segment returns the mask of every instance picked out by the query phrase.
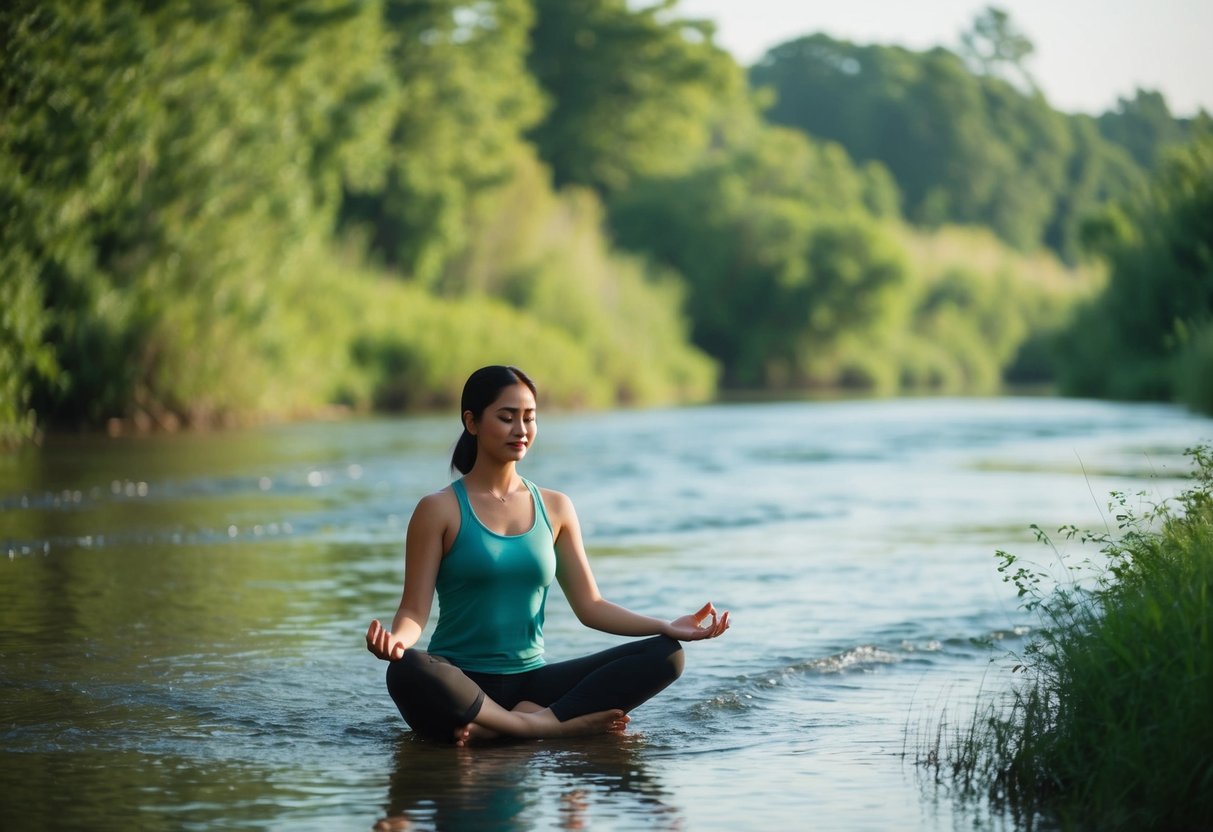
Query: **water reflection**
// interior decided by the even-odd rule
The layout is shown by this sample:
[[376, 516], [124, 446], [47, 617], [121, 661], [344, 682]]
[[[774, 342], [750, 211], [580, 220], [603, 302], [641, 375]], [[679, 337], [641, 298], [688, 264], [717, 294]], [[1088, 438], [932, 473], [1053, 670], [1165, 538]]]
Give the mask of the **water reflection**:
[[597, 737], [536, 743], [506, 743], [470, 748], [456, 748], [425, 741], [406, 733], [396, 745], [385, 816], [376, 824], [375, 829], [493, 830], [500, 832], [541, 828], [586, 829], [599, 826], [655, 829], [682, 829], [684, 817], [644, 757], [646, 742], [642, 735]]

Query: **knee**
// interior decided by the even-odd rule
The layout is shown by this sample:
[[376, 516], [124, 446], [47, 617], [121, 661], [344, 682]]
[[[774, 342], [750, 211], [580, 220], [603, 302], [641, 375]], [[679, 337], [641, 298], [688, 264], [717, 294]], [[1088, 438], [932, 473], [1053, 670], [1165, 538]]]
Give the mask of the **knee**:
[[681, 642], [671, 637], [662, 635], [657, 637], [658, 655], [663, 659], [663, 666], [669, 676], [671, 682], [677, 679], [682, 675], [685, 664], [685, 654]]
[[400, 658], [389, 662], [386, 674], [386, 684], [390, 696], [406, 723], [420, 735], [432, 738], [450, 738], [447, 724], [436, 719], [433, 712], [435, 697], [439, 695], [435, 690], [435, 680], [427, 669], [431, 658], [423, 651], [408, 649]]
[[389, 662], [386, 673], [387, 686], [390, 692], [404, 689], [416, 680], [422, 669], [427, 657], [424, 652], [410, 648], [405, 651], [401, 658]]

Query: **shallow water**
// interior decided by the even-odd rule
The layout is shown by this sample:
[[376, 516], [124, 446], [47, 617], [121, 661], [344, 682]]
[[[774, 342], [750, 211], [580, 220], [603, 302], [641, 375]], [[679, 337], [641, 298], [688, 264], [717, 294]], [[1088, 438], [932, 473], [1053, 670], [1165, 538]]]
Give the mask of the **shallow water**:
[[[390, 618], [400, 593], [403, 530], [416, 499], [444, 483], [455, 417], [306, 424], [227, 433], [115, 440], [57, 437], [43, 448], [0, 459], [0, 796], [6, 829], [255, 828], [368, 829], [383, 817], [406, 817], [414, 829], [634, 829], [817, 828], [851, 830], [986, 828], [1011, 823], [931, 792], [913, 763], [920, 730], [947, 714], [965, 717], [978, 690], [1001, 691], [1011, 683], [1007, 663], [990, 660], [1022, 646], [1029, 621], [995, 570], [996, 548], [1048, 562], [1028, 525], [1105, 527], [1110, 490], [1164, 497], [1181, 488], [1182, 449], [1213, 437], [1213, 422], [1171, 407], [1046, 399], [922, 400], [753, 404], [542, 417], [539, 441], [522, 468], [525, 476], [569, 493], [577, 503], [599, 584], [609, 598], [641, 611], [673, 618], [710, 599], [733, 612], [734, 626], [721, 641], [689, 645], [687, 671], [678, 683], [634, 713], [630, 735], [459, 750], [414, 740], [383, 689], [383, 665], [366, 652], [361, 638], [370, 617]], [[613, 644], [618, 639], [581, 628], [554, 588], [546, 628], [549, 658], [561, 659]]]

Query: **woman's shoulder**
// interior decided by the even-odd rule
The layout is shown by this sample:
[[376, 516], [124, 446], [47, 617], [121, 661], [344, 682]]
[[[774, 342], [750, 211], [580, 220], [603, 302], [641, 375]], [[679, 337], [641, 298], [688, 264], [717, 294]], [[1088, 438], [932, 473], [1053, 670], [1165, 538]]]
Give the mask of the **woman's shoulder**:
[[544, 503], [545, 507], [550, 514], [559, 516], [567, 512], [573, 511], [573, 504], [571, 499], [565, 494], [559, 491], [541, 486], [537, 486]]
[[414, 511], [413, 518], [419, 520], [442, 520], [447, 519], [453, 514], [458, 518], [459, 510], [458, 500], [452, 485], [448, 485], [443, 488], [420, 498]]

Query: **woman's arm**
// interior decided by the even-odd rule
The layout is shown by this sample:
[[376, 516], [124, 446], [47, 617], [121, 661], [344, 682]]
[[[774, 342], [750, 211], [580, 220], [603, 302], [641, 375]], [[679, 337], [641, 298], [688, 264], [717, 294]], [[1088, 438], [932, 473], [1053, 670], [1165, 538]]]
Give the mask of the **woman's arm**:
[[[588, 627], [613, 634], [627, 636], [665, 635], [681, 640], [696, 640], [716, 637], [729, 628], [728, 611], [720, 616], [710, 602], [695, 613], [670, 621], [639, 614], [602, 598], [588, 561], [576, 512], [571, 500], [563, 493], [542, 489], [543, 499], [554, 530], [557, 559], [557, 578], [577, 618]], [[711, 621], [707, 626], [701, 626], [710, 615]]]
[[450, 521], [449, 501], [442, 492], [426, 496], [420, 501], [411, 518], [406, 535], [405, 577], [401, 601], [393, 618], [390, 630], [384, 628], [378, 620], [372, 621], [366, 636], [368, 650], [382, 660], [396, 660], [418, 640], [427, 622], [432, 604], [438, 570], [443, 554], [445, 537]]

